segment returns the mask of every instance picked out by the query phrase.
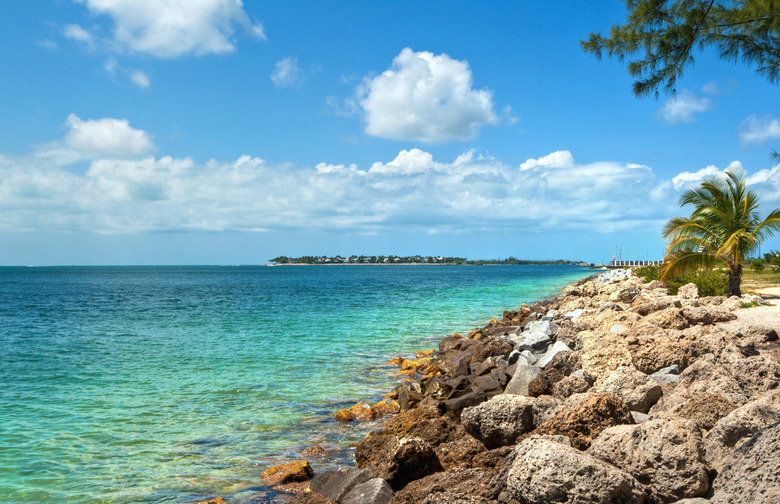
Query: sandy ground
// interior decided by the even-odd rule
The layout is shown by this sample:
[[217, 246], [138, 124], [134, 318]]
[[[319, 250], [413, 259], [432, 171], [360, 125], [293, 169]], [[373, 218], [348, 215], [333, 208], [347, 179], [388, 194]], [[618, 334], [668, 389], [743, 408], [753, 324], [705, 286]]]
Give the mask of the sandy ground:
[[[727, 327], [743, 327], [753, 325], [760, 325], [772, 327], [780, 334], [780, 287], [763, 288], [755, 291], [770, 305], [739, 309], [735, 313], [738, 319], [718, 324]], [[762, 353], [766, 354], [780, 361], [780, 344], [777, 342], [771, 342], [757, 349]]]

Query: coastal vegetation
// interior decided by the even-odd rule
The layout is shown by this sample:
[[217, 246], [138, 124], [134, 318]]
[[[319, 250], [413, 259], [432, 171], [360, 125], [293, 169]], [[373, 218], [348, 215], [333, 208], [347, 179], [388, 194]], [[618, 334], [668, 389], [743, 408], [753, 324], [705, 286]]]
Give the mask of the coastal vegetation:
[[274, 264], [302, 264], [317, 265], [340, 264], [430, 264], [467, 265], [531, 265], [535, 264], [546, 265], [582, 265], [582, 262], [559, 259], [555, 260], [530, 260], [518, 259], [512, 256], [505, 259], [471, 260], [461, 257], [429, 256], [416, 255], [412, 256], [381, 255], [377, 256], [354, 255], [345, 256], [306, 256], [296, 257], [280, 256], [269, 260]]
[[758, 213], [759, 205], [757, 194], [746, 188], [745, 173], [738, 169], [726, 171], [724, 177], [711, 177], [702, 182], [698, 188], [688, 190], [680, 197], [680, 206], [691, 205], [695, 208], [690, 217], [677, 217], [670, 220], [663, 229], [664, 238], [669, 240], [665, 261], [661, 271], [661, 280], [671, 279], [683, 273], [712, 268], [717, 265], [724, 266], [728, 277], [727, 294], [741, 296], [740, 284], [743, 271], [742, 261], [758, 248], [762, 242], [773, 236], [774, 232], [780, 230], [780, 209], [773, 209], [766, 218], [761, 220]]
[[717, 2], [713, 0], [675, 0], [670, 2], [653, 0], [627, 0], [628, 16], [625, 24], [613, 26], [606, 38], [598, 33], [591, 33], [586, 41], [581, 42], [583, 49], [599, 58], [605, 54], [626, 61], [629, 74], [636, 79], [632, 89], [637, 96], [656, 93], [660, 87], [674, 94], [677, 79], [683, 75], [683, 71], [694, 63], [693, 50], [711, 48], [716, 50], [720, 58], [757, 66], [756, 72], [772, 83], [780, 82], [780, 59], [777, 54], [780, 43], [780, 10], [775, 0], [737, 0]]

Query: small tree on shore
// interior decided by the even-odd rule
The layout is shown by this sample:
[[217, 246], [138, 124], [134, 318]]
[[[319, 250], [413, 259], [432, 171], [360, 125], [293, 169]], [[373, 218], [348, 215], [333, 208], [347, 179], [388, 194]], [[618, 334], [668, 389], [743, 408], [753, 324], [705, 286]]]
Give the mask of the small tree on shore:
[[692, 205], [694, 210], [690, 217], [675, 217], [664, 226], [663, 235], [668, 241], [665, 260], [660, 280], [671, 278], [686, 271], [703, 269], [721, 265], [727, 269], [729, 295], [741, 295], [742, 260], [758, 248], [759, 244], [773, 236], [775, 231], [780, 231], [780, 209], [775, 209], [761, 221], [758, 212], [758, 197], [753, 191], [747, 190], [744, 173], [741, 169], [727, 171], [723, 177], [716, 176], [704, 180], [699, 187], [685, 192], [680, 199], [680, 206]]

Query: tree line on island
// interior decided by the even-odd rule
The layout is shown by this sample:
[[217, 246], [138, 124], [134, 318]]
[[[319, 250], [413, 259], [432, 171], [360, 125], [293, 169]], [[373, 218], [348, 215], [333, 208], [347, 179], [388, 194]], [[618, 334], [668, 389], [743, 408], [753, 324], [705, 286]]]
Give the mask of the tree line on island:
[[429, 256], [413, 255], [415, 256], [379, 255], [368, 256], [363, 255], [339, 256], [326, 256], [307, 256], [295, 257], [281, 256], [271, 259], [270, 263], [279, 265], [286, 264], [303, 264], [316, 265], [339, 264], [434, 264], [457, 265], [523, 265], [534, 264], [557, 265], [579, 265], [584, 264], [579, 261], [561, 260], [522, 260], [511, 256], [505, 259], [477, 260], [471, 260], [461, 257]]

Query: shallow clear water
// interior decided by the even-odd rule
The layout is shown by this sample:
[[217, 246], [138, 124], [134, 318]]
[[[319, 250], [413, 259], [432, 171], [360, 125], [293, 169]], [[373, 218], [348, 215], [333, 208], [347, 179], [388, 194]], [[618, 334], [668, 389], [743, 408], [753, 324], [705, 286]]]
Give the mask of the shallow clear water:
[[331, 456], [312, 462], [316, 469], [351, 463], [347, 444], [361, 437], [367, 425], [340, 426], [331, 419], [334, 410], [361, 399], [378, 400], [397, 380], [382, 363], [391, 356], [434, 347], [441, 336], [456, 331], [464, 332], [517, 305], [553, 295], [564, 285], [591, 273], [584, 269], [562, 266], [496, 266], [474, 267], [418, 266], [282, 267], [0, 268], [0, 501], [18, 503], [186, 502], [216, 495], [241, 503], [263, 491], [257, 475], [267, 466], [295, 456], [303, 446], [325, 445]]

